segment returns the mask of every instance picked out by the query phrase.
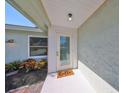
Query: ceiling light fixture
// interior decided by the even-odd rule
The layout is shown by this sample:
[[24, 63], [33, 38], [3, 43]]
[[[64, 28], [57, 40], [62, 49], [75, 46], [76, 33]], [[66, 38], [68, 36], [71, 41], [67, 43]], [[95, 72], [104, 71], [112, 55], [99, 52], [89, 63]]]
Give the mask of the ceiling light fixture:
[[71, 21], [72, 19], [72, 14], [70, 13], [68, 13], [68, 20]]

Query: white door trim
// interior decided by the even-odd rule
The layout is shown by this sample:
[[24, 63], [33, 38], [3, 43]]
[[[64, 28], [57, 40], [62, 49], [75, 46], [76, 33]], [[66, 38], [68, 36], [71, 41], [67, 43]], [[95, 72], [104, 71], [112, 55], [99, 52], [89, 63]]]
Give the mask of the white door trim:
[[60, 33], [58, 32], [70, 33], [72, 37], [72, 43], [73, 51], [72, 49], [73, 54], [72, 52], [73, 56], [72, 59], [73, 63], [71, 64], [73, 64], [73, 68], [77, 68], [78, 67], [77, 63], [78, 65], [77, 60], [77, 29], [64, 27], [59, 26], [55, 26], [53, 25], [49, 27], [48, 32], [48, 73], [57, 72], [57, 59], [56, 55], [57, 43], [56, 45], [57, 38], [57, 34], [56, 36], [57, 32]]
[[[56, 38], [57, 42], [56, 40], [57, 46], [56, 50], [57, 64], [57, 71], [61, 70], [70, 69], [68, 68], [73, 68], [73, 64], [72, 55], [72, 49], [73, 51], [72, 47], [73, 49], [72, 45], [73, 47], [72, 42], [72, 34], [70, 33], [65, 32], [67, 33], [64, 32], [57, 32], [56, 34], [57, 36], [57, 40]], [[60, 36], [66, 36], [70, 37], [70, 43], [69, 41], [70, 45], [70, 58], [69, 56], [70, 60], [70, 64], [62, 66], [61, 67], [60, 60]]]

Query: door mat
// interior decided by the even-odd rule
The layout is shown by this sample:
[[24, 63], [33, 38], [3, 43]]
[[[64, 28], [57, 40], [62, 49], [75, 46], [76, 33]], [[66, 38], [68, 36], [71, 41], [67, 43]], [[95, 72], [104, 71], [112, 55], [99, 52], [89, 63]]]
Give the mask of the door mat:
[[60, 78], [72, 75], [74, 75], [74, 73], [72, 69], [68, 69], [70, 70], [58, 71], [57, 74], [57, 78]]

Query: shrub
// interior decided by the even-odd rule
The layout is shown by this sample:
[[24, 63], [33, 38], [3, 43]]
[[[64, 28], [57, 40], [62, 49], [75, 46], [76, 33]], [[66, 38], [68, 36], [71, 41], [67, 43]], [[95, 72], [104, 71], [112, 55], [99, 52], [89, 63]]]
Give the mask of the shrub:
[[22, 61], [24, 62], [19, 61], [15, 61], [11, 63], [7, 64], [5, 64], [5, 72], [11, 72], [17, 70], [27, 72], [34, 70], [40, 70], [47, 66], [47, 61], [46, 60], [42, 60], [38, 62], [37, 63], [35, 59], [28, 59], [26, 60]]
[[22, 61], [17, 60], [19, 61], [15, 61], [8, 64], [5, 64], [5, 72], [8, 73], [6, 72], [11, 72], [19, 69], [21, 62]]
[[40, 70], [46, 66], [47, 64], [47, 62], [42, 60], [42, 61], [37, 62], [35, 65], [35, 69], [39, 69]]
[[21, 64], [19, 68], [21, 69], [19, 70], [24, 70], [24, 71], [28, 72], [35, 69], [36, 60], [34, 59], [28, 59], [26, 60]]

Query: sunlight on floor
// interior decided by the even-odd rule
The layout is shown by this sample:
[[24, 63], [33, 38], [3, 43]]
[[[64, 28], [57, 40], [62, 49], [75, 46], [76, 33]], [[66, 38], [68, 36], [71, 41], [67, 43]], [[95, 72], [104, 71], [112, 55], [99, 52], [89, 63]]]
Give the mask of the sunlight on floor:
[[41, 93], [96, 93], [94, 89], [92, 87], [87, 80], [80, 71], [76, 69], [77, 70], [72, 70], [74, 71], [74, 75], [69, 76], [61, 78], [57, 78], [57, 74], [56, 73], [48, 74], [42, 89]]

